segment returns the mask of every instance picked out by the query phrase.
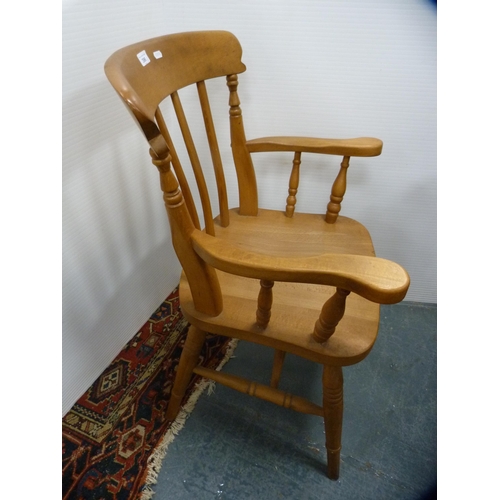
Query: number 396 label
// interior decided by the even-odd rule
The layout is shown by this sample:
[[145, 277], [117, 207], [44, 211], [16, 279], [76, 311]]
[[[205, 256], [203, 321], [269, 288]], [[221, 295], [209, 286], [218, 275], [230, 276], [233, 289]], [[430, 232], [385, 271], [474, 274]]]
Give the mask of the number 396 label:
[[150, 60], [145, 50], [144, 50], [137, 54], [137, 57], [143, 66], [146, 66], [150, 61]]

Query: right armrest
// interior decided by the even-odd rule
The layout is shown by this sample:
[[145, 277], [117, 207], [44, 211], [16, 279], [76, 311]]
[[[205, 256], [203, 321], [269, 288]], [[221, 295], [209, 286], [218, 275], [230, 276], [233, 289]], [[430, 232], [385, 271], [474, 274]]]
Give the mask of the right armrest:
[[245, 250], [230, 242], [209, 235], [196, 229], [192, 234], [192, 243], [197, 254], [212, 267], [228, 273], [262, 280], [307, 283], [328, 285], [342, 288], [353, 292], [371, 301], [382, 304], [394, 304], [404, 299], [411, 280], [404, 268], [391, 261], [374, 257], [342, 254], [326, 254], [303, 258], [280, 256], [273, 256]]
[[383, 143], [380, 139], [366, 137], [350, 139], [325, 139], [305, 137], [283, 136], [278, 136], [274, 137], [266, 137], [250, 140], [245, 143], [249, 152], [268, 152], [275, 151], [306, 152], [355, 157], [368, 157], [377, 156], [381, 154]]

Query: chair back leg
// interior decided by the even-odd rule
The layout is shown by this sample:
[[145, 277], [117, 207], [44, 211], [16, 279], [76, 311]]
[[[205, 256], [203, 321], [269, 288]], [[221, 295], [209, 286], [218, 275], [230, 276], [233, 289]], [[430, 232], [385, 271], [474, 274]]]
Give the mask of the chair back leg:
[[271, 378], [270, 387], [274, 388], [278, 388], [280, 378], [286, 353], [286, 352], [281, 350], [275, 349], [273, 365]]
[[181, 355], [173, 388], [172, 389], [166, 415], [166, 420], [174, 420], [179, 412], [182, 401], [195, 367], [199, 361], [199, 356], [206, 338], [206, 333], [193, 326], [190, 326], [183, 350]]

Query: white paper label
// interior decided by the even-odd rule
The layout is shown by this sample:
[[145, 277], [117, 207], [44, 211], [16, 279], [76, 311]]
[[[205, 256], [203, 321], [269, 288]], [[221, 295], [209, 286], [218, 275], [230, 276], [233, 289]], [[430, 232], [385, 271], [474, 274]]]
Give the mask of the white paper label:
[[154, 57], [157, 59], [162, 58], [162, 52], [158, 50], [154, 52], [153, 53]]
[[144, 50], [137, 54], [137, 57], [143, 66], [146, 66], [150, 61], [150, 60], [145, 50]]

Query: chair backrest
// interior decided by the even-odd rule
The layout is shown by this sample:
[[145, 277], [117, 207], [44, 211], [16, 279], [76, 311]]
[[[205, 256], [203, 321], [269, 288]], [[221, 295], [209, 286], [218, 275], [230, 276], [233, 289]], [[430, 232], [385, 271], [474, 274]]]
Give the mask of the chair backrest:
[[185, 181], [185, 176], [169, 132], [159, 108], [160, 103], [170, 95], [196, 179], [202, 205], [206, 232], [213, 235], [213, 218], [208, 192], [201, 165], [178, 93], [179, 89], [195, 84], [198, 92], [213, 163], [219, 198], [221, 225], [228, 226], [228, 214], [227, 193], [221, 159], [204, 80], [225, 76], [230, 92], [230, 119], [232, 148], [237, 172], [240, 195], [240, 210], [247, 215], [255, 215], [257, 211], [257, 193], [255, 176], [251, 159], [245, 145], [246, 141], [237, 91], [238, 80], [236, 75], [245, 71], [245, 66], [241, 61], [242, 49], [236, 37], [229, 32], [219, 31], [203, 31], [168, 35], [151, 39], [128, 46], [117, 51], [106, 61], [105, 70], [108, 79], [125, 103], [145, 135], [153, 152], [159, 157], [169, 151], [172, 157], [172, 163], [195, 226], [200, 227], [189, 187]]
[[[229, 224], [229, 216], [227, 192], [221, 158], [205, 83], [209, 79], [225, 76], [229, 92], [229, 112], [231, 144], [238, 182], [240, 213], [244, 215], [256, 215], [258, 208], [256, 179], [250, 154], [247, 149], [239, 98], [237, 93], [238, 79], [237, 75], [245, 71], [246, 67], [241, 61], [242, 49], [235, 36], [226, 31], [203, 31], [168, 35], [151, 39], [128, 46], [115, 52], [105, 63], [105, 72], [110, 82], [124, 102], [144, 134], [149, 144], [153, 163], [159, 167], [166, 206], [169, 216], [175, 250], [188, 279], [194, 296], [198, 298], [197, 310], [210, 314], [218, 314], [222, 308], [219, 285], [215, 272], [198, 257], [190, 243], [190, 235], [194, 229], [201, 229], [193, 198], [171, 136], [159, 107], [160, 103], [170, 96], [193, 170], [202, 206], [205, 230], [210, 236], [215, 234], [211, 203], [202, 167], [177, 90], [196, 84], [212, 159], [219, 198], [220, 224], [224, 227]], [[170, 163], [175, 171], [175, 178], [171, 172]], [[208, 301], [201, 296], [213, 298]]]

